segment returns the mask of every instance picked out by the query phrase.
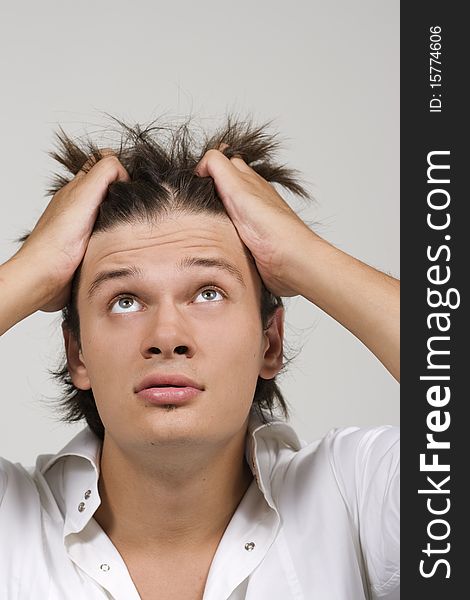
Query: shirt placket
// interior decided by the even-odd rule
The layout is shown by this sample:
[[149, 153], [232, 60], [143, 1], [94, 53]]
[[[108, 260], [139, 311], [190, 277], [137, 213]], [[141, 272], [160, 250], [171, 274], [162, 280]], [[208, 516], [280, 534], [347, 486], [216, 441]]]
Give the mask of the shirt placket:
[[83, 571], [110, 594], [114, 600], [141, 600], [127, 568], [121, 556], [115, 547], [93, 518], [91, 519], [84, 530], [78, 534], [72, 534], [68, 537], [66, 545], [68, 554], [71, 560]]
[[251, 464], [255, 478], [250, 486], [233, 516], [220, 542], [210, 568], [204, 593], [203, 600], [242, 600], [245, 594], [241, 592], [241, 585], [263, 560], [276, 538], [280, 525], [280, 518], [279, 514], [273, 505], [268, 504], [264, 494], [256, 459]]
[[65, 482], [67, 497], [68, 510], [64, 526], [64, 545], [69, 557], [77, 567], [103, 588], [116, 600], [141, 600], [139, 595], [126, 566], [121, 556], [109, 538], [96, 521], [92, 518], [100, 504], [98, 489], [98, 474], [96, 468], [88, 462], [82, 460], [78, 457], [71, 457], [76, 463], [75, 468], [68, 471]]

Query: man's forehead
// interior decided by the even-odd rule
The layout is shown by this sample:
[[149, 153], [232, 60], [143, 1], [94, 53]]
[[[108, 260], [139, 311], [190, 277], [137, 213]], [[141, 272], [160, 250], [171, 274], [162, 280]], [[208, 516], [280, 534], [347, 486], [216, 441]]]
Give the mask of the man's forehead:
[[241, 240], [232, 222], [223, 215], [184, 215], [169, 215], [156, 223], [138, 222], [117, 225], [109, 230], [95, 233], [91, 236], [83, 262], [83, 270], [87, 272], [95, 271], [106, 265], [126, 263], [130, 259], [139, 260], [147, 260], [177, 264], [183, 256], [203, 255], [214, 255], [232, 260], [242, 266], [248, 262], [253, 263], [252, 256]]

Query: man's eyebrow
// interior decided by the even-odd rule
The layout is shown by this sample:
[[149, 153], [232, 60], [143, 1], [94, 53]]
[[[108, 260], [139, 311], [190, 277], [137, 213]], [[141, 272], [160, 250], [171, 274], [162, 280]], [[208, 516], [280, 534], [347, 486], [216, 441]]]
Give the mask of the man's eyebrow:
[[246, 288], [246, 285], [241, 271], [232, 263], [222, 258], [214, 257], [198, 257], [186, 256], [177, 265], [177, 270], [184, 270], [195, 266], [198, 267], [203, 267], [216, 268], [227, 272], [239, 281], [242, 286]]
[[88, 290], [88, 299], [90, 299], [96, 294], [98, 290], [106, 281], [115, 279], [132, 278], [143, 279], [145, 278], [144, 273], [139, 267], [132, 265], [132, 266], [109, 270], [100, 272], [94, 279]]
[[[232, 263], [222, 258], [208, 257], [193, 257], [189, 256], [182, 259], [177, 265], [177, 270], [185, 270], [194, 267], [201, 267], [216, 268], [227, 272], [238, 280], [243, 287], [246, 287], [241, 271]], [[145, 280], [145, 275], [142, 269], [134, 265], [110, 270], [102, 271], [95, 277], [88, 290], [88, 300], [95, 296], [98, 290], [105, 282], [110, 280], [131, 278]]]

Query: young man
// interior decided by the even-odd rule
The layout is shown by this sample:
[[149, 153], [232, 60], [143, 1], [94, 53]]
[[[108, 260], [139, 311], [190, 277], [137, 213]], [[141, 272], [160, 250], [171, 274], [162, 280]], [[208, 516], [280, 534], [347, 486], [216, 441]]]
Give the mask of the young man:
[[[272, 408], [274, 395], [263, 391], [263, 382], [272, 382], [283, 365], [283, 307], [274, 302], [262, 313], [265, 299], [299, 294], [319, 306], [358, 337], [398, 380], [399, 374], [399, 283], [335, 248], [311, 231], [258, 171], [273, 175], [277, 170], [249, 166], [257, 157], [247, 135], [208, 149], [188, 176], [188, 166], [179, 165], [179, 180], [169, 177], [169, 156], [152, 172], [159, 155], [150, 143], [130, 160], [107, 151], [91, 160], [56, 194], [20, 250], [0, 268], [1, 334], [35, 310], [64, 310], [64, 329], [68, 375], [89, 426], [55, 456], [41, 456], [31, 472], [0, 460], [0, 592], [4, 598], [92, 598], [189, 600], [321, 598], [398, 598], [398, 436], [396, 428], [348, 428], [331, 432], [320, 442], [303, 447], [292, 428], [262, 408]], [[207, 201], [204, 190], [213, 181], [221, 211]], [[139, 204], [147, 193], [136, 183], [153, 181], [148, 203]], [[114, 221], [106, 218], [106, 203], [115, 202]], [[133, 193], [122, 202], [125, 188]]]

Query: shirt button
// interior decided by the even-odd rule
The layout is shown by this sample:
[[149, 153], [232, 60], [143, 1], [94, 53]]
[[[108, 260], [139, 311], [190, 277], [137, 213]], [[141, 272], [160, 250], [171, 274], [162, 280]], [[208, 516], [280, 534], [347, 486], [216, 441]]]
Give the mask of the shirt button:
[[83, 512], [85, 509], [85, 504], [84, 502], [80, 502], [80, 504], [78, 506], [78, 510], [79, 512]]
[[91, 490], [87, 490], [84, 495], [84, 498], [87, 499], [89, 498], [91, 494]]
[[100, 567], [101, 570], [106, 572], [110, 570], [110, 566], [107, 564], [101, 564]]
[[249, 542], [245, 544], [245, 550], [250, 551], [252, 551], [255, 547], [255, 543], [253, 542]]

